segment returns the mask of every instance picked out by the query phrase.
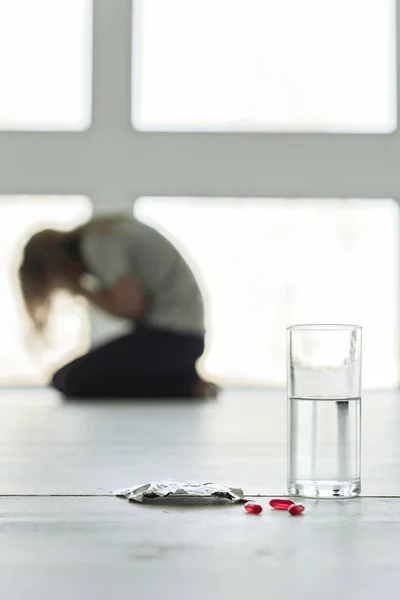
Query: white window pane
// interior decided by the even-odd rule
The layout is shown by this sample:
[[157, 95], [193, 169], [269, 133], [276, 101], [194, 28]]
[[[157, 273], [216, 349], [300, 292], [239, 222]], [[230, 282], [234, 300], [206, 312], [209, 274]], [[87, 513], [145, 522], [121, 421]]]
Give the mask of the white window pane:
[[398, 313], [400, 309], [398, 282], [399, 266], [399, 219], [397, 203], [391, 200], [249, 199], [209, 199], [143, 198], [135, 204], [135, 215], [153, 225], [174, 241], [195, 268], [203, 284], [208, 304], [209, 350], [202, 367], [205, 374], [223, 383], [246, 385], [284, 385], [286, 376], [286, 326], [298, 323], [355, 323], [364, 326], [364, 344], [363, 379], [365, 387], [387, 387], [399, 384], [400, 372]]
[[86, 305], [63, 294], [59, 294], [50, 323], [49, 337], [51, 344], [41, 351], [34, 345], [28, 333], [30, 329], [27, 317], [23, 306], [16, 274], [20, 261], [23, 246], [31, 234], [44, 228], [53, 227], [58, 229], [71, 228], [87, 220], [91, 217], [92, 205], [88, 198], [80, 196], [62, 196], [56, 197], [22, 196], [4, 197], [0, 198], [0, 287], [1, 299], [0, 322], [0, 385], [20, 385], [45, 384], [53, 371], [67, 361], [82, 353], [88, 348], [90, 335], [89, 322]]
[[134, 0], [133, 67], [133, 125], [140, 129], [182, 129], [356, 132], [392, 132], [396, 127], [396, 65], [395, 0]]
[[0, 106], [0, 129], [9, 130], [83, 130], [89, 126], [91, 119], [91, 74], [92, 4], [91, 0], [0, 0], [0, 77], [1, 81]]

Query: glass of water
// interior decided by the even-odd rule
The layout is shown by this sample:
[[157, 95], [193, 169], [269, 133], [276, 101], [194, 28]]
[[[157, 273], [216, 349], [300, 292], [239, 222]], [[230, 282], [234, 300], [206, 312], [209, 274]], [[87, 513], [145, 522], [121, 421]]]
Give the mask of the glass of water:
[[362, 327], [354, 325], [295, 325], [287, 329], [287, 383], [288, 405], [288, 490], [291, 495], [318, 498], [343, 498], [356, 496], [361, 492], [360, 475], [361, 426], [361, 381]]

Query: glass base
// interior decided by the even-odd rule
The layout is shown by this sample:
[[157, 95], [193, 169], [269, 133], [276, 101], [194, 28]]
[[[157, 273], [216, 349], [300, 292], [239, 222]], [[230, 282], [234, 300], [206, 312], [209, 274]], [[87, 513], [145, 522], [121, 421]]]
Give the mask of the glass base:
[[350, 498], [358, 496], [361, 491], [361, 483], [359, 478], [358, 480], [346, 481], [310, 481], [304, 480], [294, 481], [290, 481], [288, 487], [288, 491], [291, 496], [298, 496], [312, 498], [330, 499], [341, 498]]

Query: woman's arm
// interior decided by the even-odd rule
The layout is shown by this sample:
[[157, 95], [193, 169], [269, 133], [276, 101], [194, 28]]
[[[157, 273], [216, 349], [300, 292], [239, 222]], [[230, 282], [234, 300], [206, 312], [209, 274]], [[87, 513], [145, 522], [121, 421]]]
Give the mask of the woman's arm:
[[109, 290], [93, 292], [81, 287], [79, 289], [78, 293], [84, 297], [92, 304], [104, 312], [117, 317], [135, 320], [143, 317], [146, 312], [146, 300], [143, 292], [140, 286], [130, 274], [126, 274]]

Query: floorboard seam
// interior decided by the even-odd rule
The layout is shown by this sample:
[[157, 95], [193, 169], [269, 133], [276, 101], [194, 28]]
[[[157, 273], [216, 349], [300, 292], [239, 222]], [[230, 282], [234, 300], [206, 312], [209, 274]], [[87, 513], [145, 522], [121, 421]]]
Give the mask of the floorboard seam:
[[[107, 497], [111, 498], [116, 497], [111, 493], [109, 494], [0, 494], [0, 498], [65, 498], [92, 498]], [[327, 500], [335, 500], [341, 502], [350, 502], [359, 499], [400, 499], [400, 495], [372, 495], [370, 496], [359, 496], [355, 498], [339, 499], [330, 498], [332, 499], [304, 498], [298, 497], [297, 500], [308, 501], [312, 501], [319, 500], [323, 502]], [[280, 497], [288, 497], [283, 494], [271, 495], [265, 495], [247, 494], [246, 497], [265, 499]]]

